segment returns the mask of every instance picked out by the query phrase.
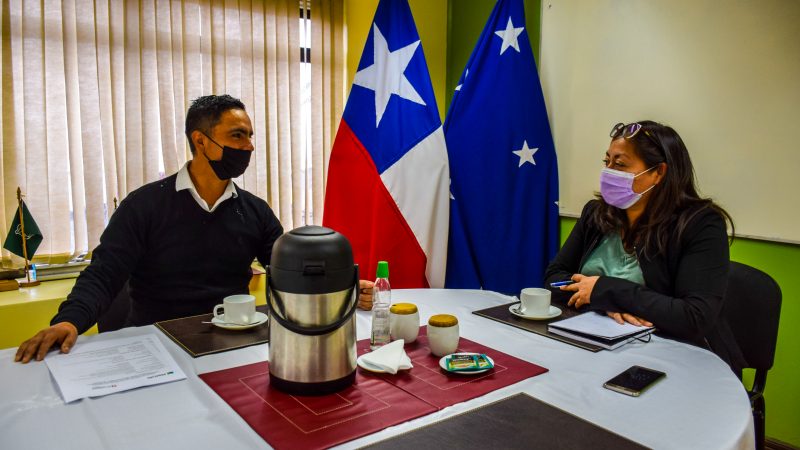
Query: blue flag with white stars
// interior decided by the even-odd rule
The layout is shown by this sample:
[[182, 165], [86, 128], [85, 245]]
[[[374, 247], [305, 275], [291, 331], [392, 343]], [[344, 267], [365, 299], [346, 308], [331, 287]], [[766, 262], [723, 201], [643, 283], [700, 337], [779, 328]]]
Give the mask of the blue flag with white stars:
[[545, 267], [558, 250], [558, 177], [556, 156], [540, 82], [529, 39], [522, 0], [498, 0], [458, 83], [444, 126], [451, 174], [451, 207], [446, 288], [479, 288], [517, 295], [524, 287], [542, 286]]

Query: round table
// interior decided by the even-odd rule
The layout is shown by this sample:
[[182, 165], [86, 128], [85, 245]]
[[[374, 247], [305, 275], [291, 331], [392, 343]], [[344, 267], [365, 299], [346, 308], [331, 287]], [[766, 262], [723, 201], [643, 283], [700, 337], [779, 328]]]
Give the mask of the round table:
[[[339, 448], [354, 448], [387, 438], [518, 393], [523, 392], [648, 447], [684, 449], [689, 448], [717, 449], [754, 448], [753, 421], [745, 389], [723, 361], [707, 350], [655, 336], [649, 343], [631, 343], [613, 351], [591, 352], [472, 314], [473, 311], [511, 302], [513, 298], [488, 291], [417, 289], [393, 291], [393, 302], [411, 302], [417, 304], [423, 324], [432, 314], [449, 313], [459, 317], [461, 336], [549, 369], [546, 373], [437, 412], [346, 443]], [[0, 397], [5, 405], [0, 410], [0, 448], [28, 449], [51, 448], [84, 450], [109, 448], [120, 449], [224, 448], [228, 450], [268, 448], [267, 444], [220, 398], [196, 375], [266, 360], [269, 347], [260, 345], [194, 359], [152, 325], [79, 338], [80, 342], [155, 333], [186, 374], [185, 380], [64, 404], [44, 363], [13, 364], [14, 349], [0, 350]], [[632, 365], [641, 365], [666, 372], [667, 377], [638, 398], [630, 397], [604, 389], [601, 384]], [[370, 312], [357, 311], [357, 338], [368, 338], [370, 330]]]

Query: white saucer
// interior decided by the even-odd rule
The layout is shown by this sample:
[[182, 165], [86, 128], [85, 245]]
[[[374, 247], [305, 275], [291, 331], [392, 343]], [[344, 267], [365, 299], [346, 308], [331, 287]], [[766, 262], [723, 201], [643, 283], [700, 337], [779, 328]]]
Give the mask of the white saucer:
[[528, 315], [521, 313], [518, 309], [520, 305], [518, 302], [509, 306], [509, 311], [516, 316], [522, 318], [532, 320], [546, 320], [554, 318], [559, 316], [563, 312], [558, 307], [551, 305], [547, 315]]
[[365, 355], [362, 355], [357, 358], [357, 365], [363, 369], [367, 371], [377, 373], [389, 373], [385, 369], [371, 364], [363, 359]]
[[212, 324], [218, 327], [229, 330], [243, 330], [253, 328], [262, 325], [268, 321], [268, 315], [262, 312], [256, 311], [255, 316], [255, 321], [254, 323], [242, 325], [226, 323], [220, 318], [214, 316], [211, 320]]
[[[451, 371], [447, 369], [446, 358], [450, 356], [458, 354], [465, 355], [479, 355], [479, 353], [463, 352], [455, 353], [443, 356], [439, 361], [439, 365], [441, 368], [449, 373], [464, 375], [471, 375], [483, 373], [493, 368], [489, 368], [480, 370], [470, 371]], [[494, 366], [494, 362], [492, 358], [487, 355], [486, 357], [492, 364]]]

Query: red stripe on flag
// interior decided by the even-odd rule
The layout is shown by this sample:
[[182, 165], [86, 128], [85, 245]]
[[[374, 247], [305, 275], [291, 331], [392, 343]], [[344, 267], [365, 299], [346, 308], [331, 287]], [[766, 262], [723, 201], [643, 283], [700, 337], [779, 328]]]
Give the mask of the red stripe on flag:
[[397, 288], [417, 288], [429, 286], [425, 275], [426, 257], [415, 236], [393, 198], [384, 185], [369, 154], [343, 119], [338, 129], [330, 159], [324, 209], [323, 225], [341, 233], [350, 241], [362, 280], [374, 278], [378, 260], [389, 261], [391, 286]]

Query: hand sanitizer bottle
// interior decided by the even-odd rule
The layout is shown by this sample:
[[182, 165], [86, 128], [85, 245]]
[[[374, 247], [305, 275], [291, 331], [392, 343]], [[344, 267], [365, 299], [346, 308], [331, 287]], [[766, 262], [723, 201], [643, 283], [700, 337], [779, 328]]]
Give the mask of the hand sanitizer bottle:
[[391, 290], [388, 278], [389, 274], [388, 269], [388, 262], [379, 260], [377, 270], [377, 277], [373, 289], [372, 324], [370, 348], [374, 350], [390, 342], [390, 320]]

